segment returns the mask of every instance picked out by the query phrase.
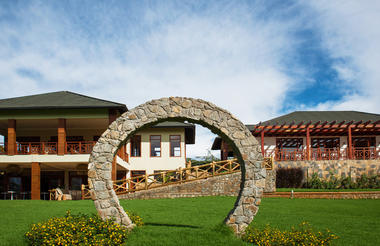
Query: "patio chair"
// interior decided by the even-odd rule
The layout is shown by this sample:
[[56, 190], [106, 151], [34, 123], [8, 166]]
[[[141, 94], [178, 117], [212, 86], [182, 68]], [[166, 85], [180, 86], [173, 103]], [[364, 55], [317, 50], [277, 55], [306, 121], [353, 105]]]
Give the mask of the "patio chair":
[[64, 194], [62, 190], [60, 188], [56, 188], [56, 189], [49, 190], [50, 194], [50, 200], [59, 200], [57, 201], [64, 200], [72, 200], [72, 196], [69, 194]]

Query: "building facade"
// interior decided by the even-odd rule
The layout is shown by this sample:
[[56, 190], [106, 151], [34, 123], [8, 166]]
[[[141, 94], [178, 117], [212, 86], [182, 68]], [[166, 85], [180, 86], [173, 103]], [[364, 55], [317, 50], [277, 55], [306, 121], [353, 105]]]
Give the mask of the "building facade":
[[[123, 104], [107, 101], [70, 92], [58, 92], [0, 100], [0, 135], [4, 136], [4, 140], [0, 145], [0, 199], [48, 199], [48, 190], [59, 187], [79, 200], [81, 184], [87, 184], [87, 167], [89, 156], [93, 147], [100, 136], [117, 117], [129, 109]], [[113, 161], [112, 180], [120, 179], [143, 172], [150, 173], [156, 170], [164, 170], [184, 167], [186, 163], [185, 155], [186, 143], [194, 143], [195, 128], [192, 124], [172, 122], [164, 122], [139, 132], [123, 146], [119, 150]]]
[[[276, 168], [300, 167], [305, 170], [305, 174], [318, 173], [320, 177], [328, 177], [332, 174], [336, 174], [339, 176], [350, 176], [354, 178], [364, 173], [370, 175], [375, 175], [380, 174], [380, 115], [368, 113], [352, 111], [298, 111], [254, 125], [246, 125], [260, 144], [264, 157], [272, 157]], [[221, 150], [221, 158], [226, 159], [234, 155], [233, 151], [227, 143], [218, 137], [214, 142], [212, 148], [214, 150]]]

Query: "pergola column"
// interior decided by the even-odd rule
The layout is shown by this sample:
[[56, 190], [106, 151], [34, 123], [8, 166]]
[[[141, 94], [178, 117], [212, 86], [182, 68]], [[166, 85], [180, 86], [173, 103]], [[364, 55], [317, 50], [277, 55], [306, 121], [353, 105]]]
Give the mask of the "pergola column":
[[7, 145], [7, 149], [8, 155], [16, 155], [17, 153], [16, 135], [16, 120], [12, 119], [8, 119], [8, 128]]
[[63, 155], [65, 154], [66, 136], [66, 119], [58, 119], [58, 155]]
[[309, 125], [306, 129], [306, 159], [309, 160], [310, 160], [311, 153], [310, 152], [310, 129]]
[[352, 130], [352, 125], [349, 125], [348, 128], [348, 158], [351, 159], [352, 159], [353, 156], [351, 155], [353, 154], [352, 151], [352, 133], [351, 128]]
[[34, 200], [40, 200], [40, 174], [40, 163], [36, 162], [32, 162], [31, 167], [31, 199]]

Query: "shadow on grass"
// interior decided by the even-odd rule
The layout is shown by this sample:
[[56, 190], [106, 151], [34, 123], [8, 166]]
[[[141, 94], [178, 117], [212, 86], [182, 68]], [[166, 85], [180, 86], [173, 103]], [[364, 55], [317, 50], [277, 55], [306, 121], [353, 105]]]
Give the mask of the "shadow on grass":
[[171, 224], [155, 223], [144, 223], [144, 225], [153, 226], [171, 227], [189, 228], [202, 228], [198, 226], [187, 225], [177, 224]]

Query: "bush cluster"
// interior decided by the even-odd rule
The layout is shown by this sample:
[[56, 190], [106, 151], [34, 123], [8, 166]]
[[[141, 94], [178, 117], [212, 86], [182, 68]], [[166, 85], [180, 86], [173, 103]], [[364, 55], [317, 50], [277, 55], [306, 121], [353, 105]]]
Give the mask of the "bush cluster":
[[302, 183], [304, 178], [304, 174], [302, 169], [300, 168], [280, 168], [276, 170], [276, 187], [279, 188], [298, 188], [302, 186]]
[[[72, 215], [68, 210], [65, 217], [55, 217], [43, 222], [31, 225], [31, 229], [25, 235], [27, 242], [31, 245], [120, 245], [127, 239], [128, 231], [127, 229], [111, 220], [107, 220], [103, 221], [99, 216], [82, 214]], [[139, 226], [143, 224], [143, 223], [140, 217], [134, 214], [129, 213], [130, 217], [135, 224]]]
[[289, 230], [282, 231], [276, 228], [273, 228], [268, 225], [264, 228], [260, 229], [254, 228], [250, 226], [246, 229], [245, 233], [242, 238], [243, 240], [254, 244], [259, 246], [288, 245], [308, 245], [312, 246], [323, 245], [330, 245], [332, 240], [339, 238], [334, 234], [327, 230], [323, 232], [318, 232], [313, 229], [308, 223], [304, 222], [297, 227]]
[[344, 177], [338, 178], [331, 173], [330, 177], [326, 180], [319, 177], [315, 172], [307, 181], [304, 185], [305, 188], [320, 189], [369, 189], [380, 188], [380, 180], [379, 176], [374, 175], [372, 176], [368, 176], [364, 174], [362, 175], [354, 181], [349, 177]]

